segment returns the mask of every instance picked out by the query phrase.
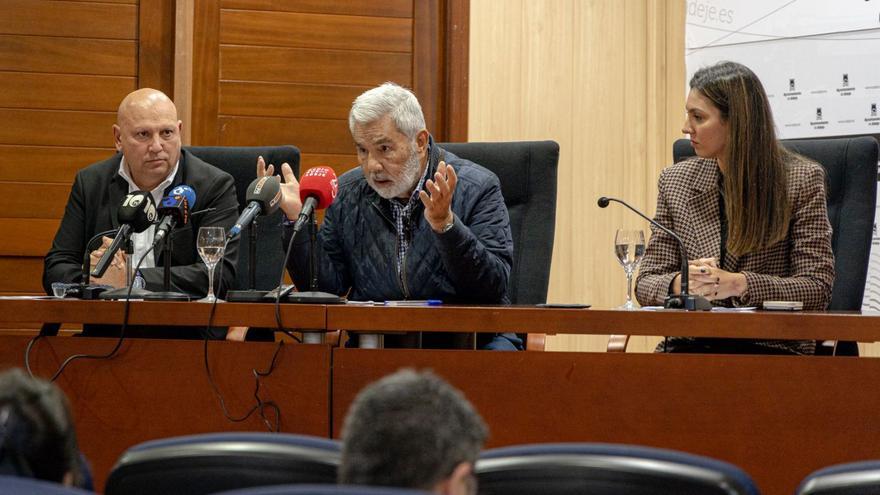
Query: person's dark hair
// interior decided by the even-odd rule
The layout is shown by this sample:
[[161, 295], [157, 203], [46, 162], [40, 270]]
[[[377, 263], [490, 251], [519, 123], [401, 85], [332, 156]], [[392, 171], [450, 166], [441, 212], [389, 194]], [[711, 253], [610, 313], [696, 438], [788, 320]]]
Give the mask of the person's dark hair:
[[787, 162], [790, 154], [777, 140], [770, 104], [760, 80], [750, 69], [738, 63], [725, 61], [698, 70], [690, 80], [690, 87], [708, 99], [720, 110], [722, 117], [728, 124], [728, 152], [724, 183], [725, 206], [729, 229], [727, 247], [732, 254], [742, 255], [768, 247], [786, 237], [791, 217], [791, 207], [787, 192]]
[[44, 380], [30, 377], [20, 369], [10, 369], [0, 374], [0, 474], [34, 478], [61, 483], [67, 473], [72, 473], [74, 487], [82, 484], [78, 446], [66, 396], [57, 386]]
[[462, 393], [431, 372], [416, 372], [412, 370], [401, 370], [368, 386], [361, 391], [350, 408], [342, 432], [342, 459], [338, 477], [339, 483], [401, 487], [429, 490], [452, 474], [457, 465], [463, 462], [475, 463], [488, 434], [488, 429], [480, 416]]

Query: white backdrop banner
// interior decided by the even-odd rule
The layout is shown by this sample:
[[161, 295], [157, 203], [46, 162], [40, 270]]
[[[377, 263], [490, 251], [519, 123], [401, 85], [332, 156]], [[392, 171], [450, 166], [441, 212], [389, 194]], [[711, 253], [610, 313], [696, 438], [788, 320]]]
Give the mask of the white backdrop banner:
[[[872, 134], [880, 134], [880, 0], [687, 0], [686, 37], [687, 81], [698, 68], [724, 60], [739, 62], [751, 68], [762, 81], [771, 103], [779, 137], [785, 139]], [[871, 258], [863, 308], [880, 311], [880, 243], [875, 222]]]

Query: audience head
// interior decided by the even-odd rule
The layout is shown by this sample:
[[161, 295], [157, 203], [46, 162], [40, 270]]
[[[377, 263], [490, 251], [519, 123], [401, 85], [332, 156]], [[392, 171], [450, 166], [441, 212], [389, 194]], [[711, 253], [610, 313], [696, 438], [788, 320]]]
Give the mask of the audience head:
[[412, 92], [396, 84], [389, 82], [365, 92], [355, 99], [349, 114], [349, 127], [356, 146], [359, 164], [369, 185], [383, 198], [408, 198], [414, 190], [426, 163], [429, 136], [420, 104]]
[[177, 163], [180, 155], [182, 122], [178, 119], [176, 106], [163, 92], [154, 89], [144, 88], [135, 91], [126, 96], [120, 104], [117, 113], [117, 122], [113, 127], [116, 149], [123, 153], [129, 175], [141, 190], [151, 191], [164, 181]]
[[80, 460], [76, 437], [66, 397], [58, 387], [41, 379], [30, 377], [19, 369], [13, 369], [0, 373], [0, 474], [35, 478], [79, 487], [82, 482]]
[[339, 471], [339, 482], [349, 484], [374, 485], [413, 488], [447, 494], [476, 494], [476, 482], [473, 469], [488, 433], [485, 423], [463, 394], [433, 373], [401, 370], [368, 386], [361, 391], [350, 408], [342, 432], [343, 446], [342, 461]]
[[690, 90], [686, 104], [687, 116], [682, 132], [689, 134], [696, 153], [699, 157], [716, 159], [723, 174], [726, 211], [729, 227], [728, 250], [735, 255], [742, 255], [768, 246], [785, 238], [790, 218], [790, 207], [787, 192], [787, 159], [790, 155], [780, 144], [777, 139], [769, 100], [759, 79], [750, 69], [738, 63], [725, 61], [698, 70], [690, 80]]

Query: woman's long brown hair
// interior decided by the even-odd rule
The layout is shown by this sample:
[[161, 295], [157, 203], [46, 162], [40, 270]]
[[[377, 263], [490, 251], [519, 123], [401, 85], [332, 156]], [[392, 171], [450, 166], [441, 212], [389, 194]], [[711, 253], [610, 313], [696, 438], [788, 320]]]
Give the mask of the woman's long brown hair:
[[788, 196], [787, 164], [790, 153], [777, 141], [769, 102], [761, 82], [749, 68], [734, 62], [721, 62], [712, 66], [700, 69], [691, 78], [690, 87], [703, 95], [717, 107], [728, 124], [727, 168], [724, 172], [724, 192], [728, 231], [727, 248], [731, 253], [739, 256], [765, 248], [785, 238], [791, 218], [791, 206]]

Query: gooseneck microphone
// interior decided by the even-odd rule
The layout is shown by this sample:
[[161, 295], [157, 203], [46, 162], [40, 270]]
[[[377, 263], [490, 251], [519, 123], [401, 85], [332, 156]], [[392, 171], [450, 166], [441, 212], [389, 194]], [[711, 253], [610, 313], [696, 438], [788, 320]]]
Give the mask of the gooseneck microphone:
[[142, 191], [135, 191], [125, 196], [117, 210], [117, 216], [120, 226], [113, 240], [91, 272], [92, 277], [99, 278], [104, 275], [117, 251], [127, 242], [131, 234], [143, 232], [156, 220], [157, 212], [154, 202], [150, 193]]
[[322, 166], [309, 169], [300, 179], [300, 196], [303, 206], [293, 229], [293, 236], [302, 229], [316, 209], [319, 210], [328, 207], [336, 197], [338, 190], [337, 176], [331, 167]]
[[681, 260], [681, 269], [680, 276], [681, 294], [668, 296], [663, 306], [670, 309], [684, 309], [689, 311], [700, 310], [708, 310], [712, 308], [711, 304], [708, 300], [701, 296], [689, 294], [688, 288], [689, 260], [683, 240], [674, 232], [644, 214], [620, 199], [602, 196], [598, 200], [598, 206], [605, 209], [611, 201], [621, 204], [675, 239], [679, 244]]
[[158, 213], [162, 216], [156, 229], [154, 237], [153, 246], [158, 245], [177, 225], [186, 225], [189, 221], [189, 212], [196, 200], [196, 195], [194, 190], [188, 185], [179, 185], [172, 189], [167, 196], [164, 196], [158, 207]]
[[248, 205], [242, 212], [233, 227], [230, 228], [227, 234], [227, 238], [231, 238], [240, 233], [243, 227], [248, 225], [259, 215], [269, 215], [273, 213], [278, 209], [282, 195], [280, 185], [280, 179], [276, 176], [266, 176], [255, 179], [248, 187], [246, 198]]

